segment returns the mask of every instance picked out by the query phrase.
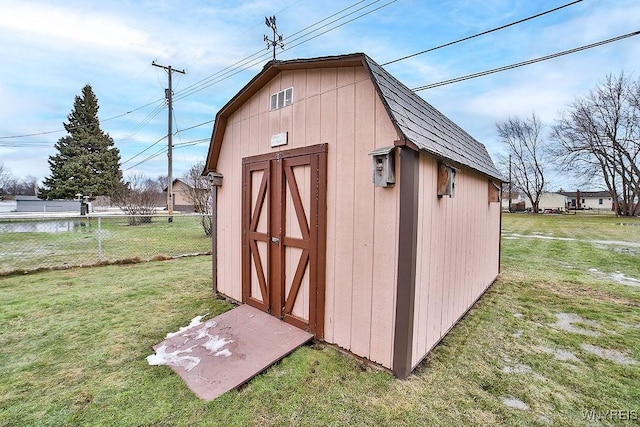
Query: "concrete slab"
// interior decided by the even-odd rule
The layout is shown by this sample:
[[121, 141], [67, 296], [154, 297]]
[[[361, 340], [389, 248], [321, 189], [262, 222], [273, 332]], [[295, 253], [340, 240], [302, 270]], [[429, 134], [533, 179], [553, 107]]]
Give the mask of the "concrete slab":
[[166, 364], [183, 379], [189, 388], [200, 398], [209, 402], [224, 393], [245, 383], [305, 343], [312, 339], [312, 335], [248, 305], [242, 305], [208, 321], [181, 331], [153, 347], [157, 354], [147, 357], [148, 362], [155, 365]]

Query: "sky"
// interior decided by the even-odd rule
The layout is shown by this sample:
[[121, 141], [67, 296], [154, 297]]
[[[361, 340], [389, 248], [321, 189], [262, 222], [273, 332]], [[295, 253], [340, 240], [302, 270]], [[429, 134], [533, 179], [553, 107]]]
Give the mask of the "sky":
[[[152, 62], [186, 72], [174, 73], [173, 176], [180, 177], [193, 165], [205, 159], [216, 113], [272, 58], [263, 39], [273, 33], [265, 24], [265, 16], [276, 16], [278, 32], [283, 35], [285, 50], [277, 49], [277, 59], [283, 60], [363, 52], [381, 64], [510, 23], [565, 5], [572, 0], [544, 1], [516, 0], [461, 0], [457, 1], [389, 0], [250, 0], [242, 1], [220, 0], [106, 0], [99, 2], [76, 0], [54, 1], [0, 0], [0, 122], [0, 163], [16, 177], [33, 176], [41, 180], [50, 175], [48, 157], [56, 153], [54, 143], [65, 134], [63, 125], [84, 85], [90, 84], [99, 102], [101, 128], [111, 136], [120, 151], [125, 179], [137, 174], [152, 178], [167, 174], [167, 107], [163, 104], [168, 72]], [[485, 145], [495, 161], [506, 152], [496, 133], [496, 124], [515, 116], [523, 118], [535, 113], [549, 128], [577, 98], [585, 96], [609, 74], [623, 73], [640, 78], [640, 35], [587, 50], [518, 68], [418, 92], [427, 101]], [[584, 0], [544, 16], [450, 46], [387, 65], [385, 69], [409, 87], [413, 88], [565, 51], [640, 30], [640, 3], [636, 0]], [[551, 187], [570, 189], [574, 184], [568, 176], [557, 174], [552, 178]]]

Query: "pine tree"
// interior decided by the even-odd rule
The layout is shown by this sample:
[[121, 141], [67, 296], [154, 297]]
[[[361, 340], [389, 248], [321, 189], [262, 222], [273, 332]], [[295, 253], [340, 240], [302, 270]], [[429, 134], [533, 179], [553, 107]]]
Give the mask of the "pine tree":
[[40, 198], [55, 199], [73, 199], [77, 193], [94, 198], [98, 196], [112, 196], [124, 185], [120, 168], [120, 154], [112, 138], [101, 130], [98, 115], [98, 101], [90, 85], [86, 85], [82, 90], [81, 96], [76, 96], [73, 109], [68, 116], [68, 122], [63, 124], [68, 134], [58, 140], [55, 146], [58, 153], [49, 157], [49, 163], [51, 175], [43, 181], [43, 187], [39, 189]]

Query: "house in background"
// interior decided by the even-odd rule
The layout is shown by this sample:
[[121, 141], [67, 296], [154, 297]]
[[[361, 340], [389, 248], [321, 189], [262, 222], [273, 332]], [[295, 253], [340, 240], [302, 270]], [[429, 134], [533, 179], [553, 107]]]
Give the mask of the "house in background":
[[615, 209], [613, 198], [608, 191], [586, 191], [568, 192], [562, 191], [559, 193], [567, 197], [567, 209], [595, 209], [612, 211]]
[[[176, 211], [188, 212], [190, 213], [195, 212], [195, 208], [189, 195], [193, 188], [187, 183], [180, 179], [174, 179], [172, 185], [173, 197], [172, 199], [174, 204], [173, 209]], [[166, 200], [167, 186], [162, 190], [165, 195], [164, 200]]]
[[214, 285], [221, 294], [269, 313], [326, 341], [392, 370], [397, 377], [406, 377], [492, 284], [499, 272], [500, 234], [500, 177], [485, 147], [364, 54], [270, 62], [217, 113], [204, 173], [216, 173], [222, 184], [217, 188], [214, 263]]

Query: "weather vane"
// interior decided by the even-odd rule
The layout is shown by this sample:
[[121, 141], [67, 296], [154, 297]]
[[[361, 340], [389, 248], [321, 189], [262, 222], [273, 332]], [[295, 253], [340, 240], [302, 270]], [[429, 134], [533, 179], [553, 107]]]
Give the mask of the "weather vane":
[[265, 17], [265, 24], [273, 30], [273, 40], [270, 40], [267, 35], [264, 35], [264, 40], [267, 44], [267, 49], [273, 48], [273, 60], [277, 59], [276, 58], [276, 46], [280, 46], [284, 50], [283, 36], [278, 34], [277, 29], [276, 23], [276, 19], [275, 15], [270, 17]]

